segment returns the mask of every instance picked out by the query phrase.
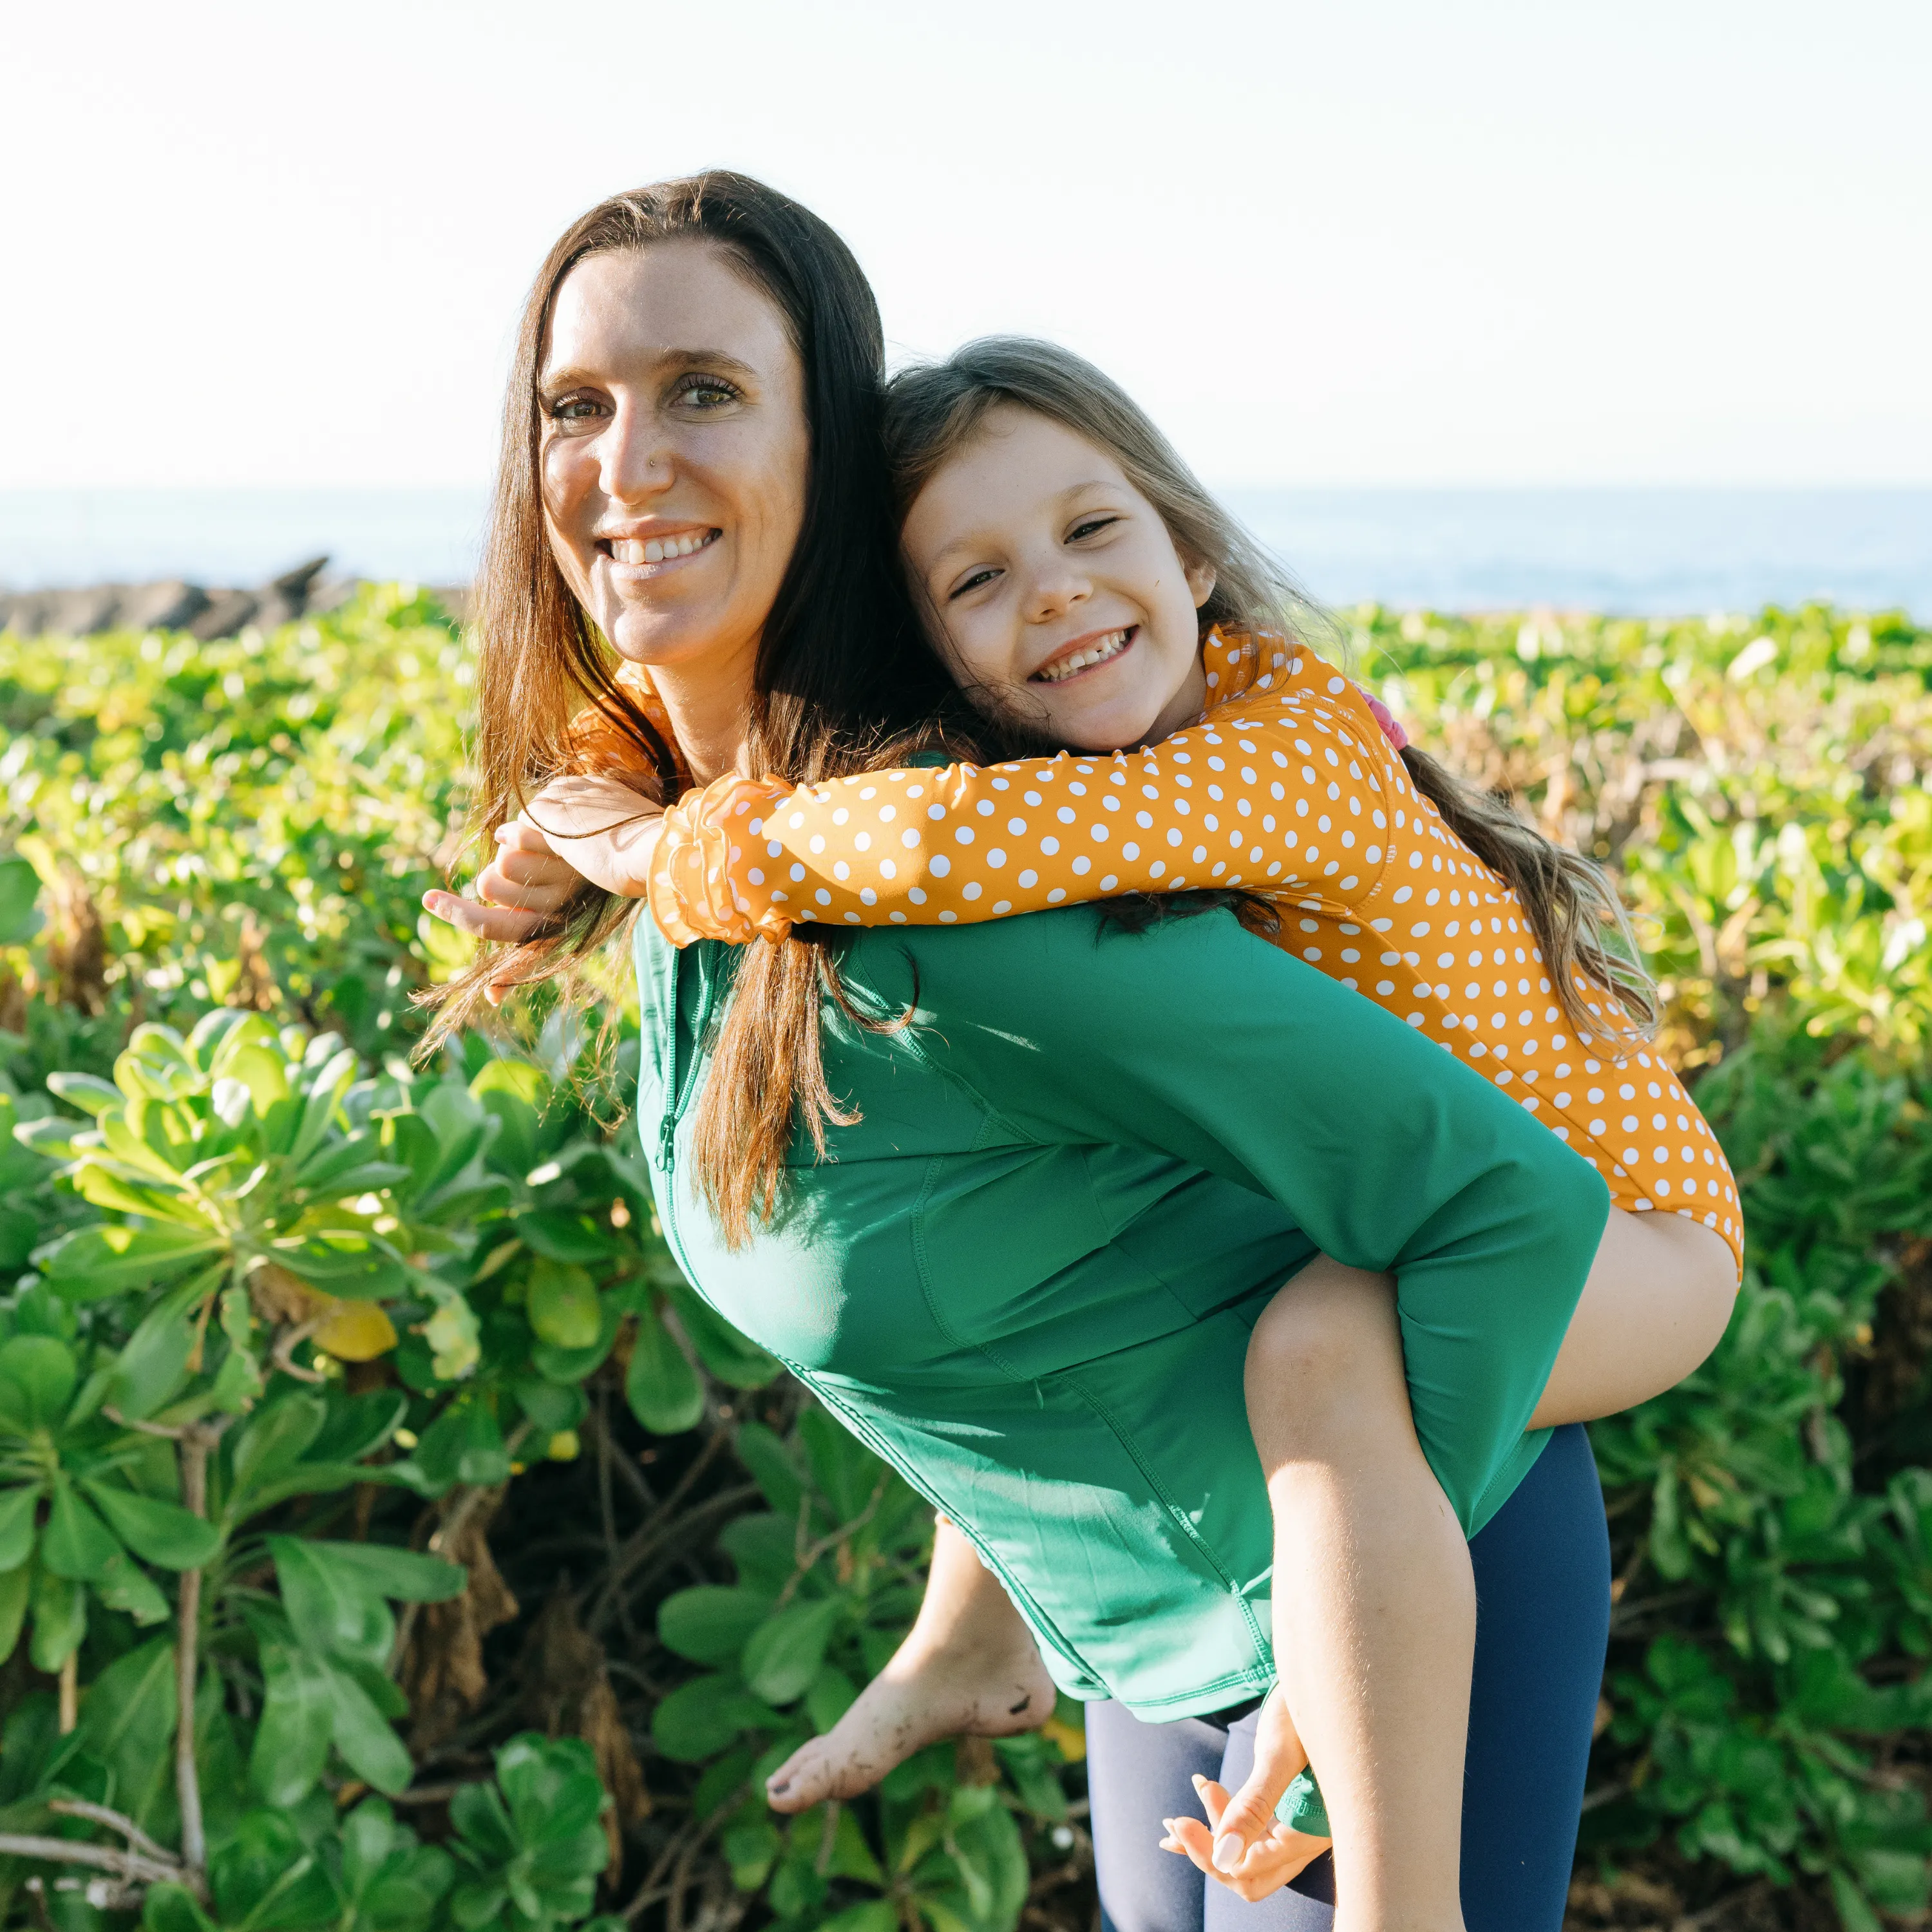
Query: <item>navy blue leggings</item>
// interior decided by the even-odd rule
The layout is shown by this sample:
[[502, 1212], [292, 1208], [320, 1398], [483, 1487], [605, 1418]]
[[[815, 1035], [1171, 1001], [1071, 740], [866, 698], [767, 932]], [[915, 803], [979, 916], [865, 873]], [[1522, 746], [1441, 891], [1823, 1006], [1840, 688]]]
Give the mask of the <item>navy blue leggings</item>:
[[[1467, 1932], [1560, 1932], [1570, 1878], [1610, 1622], [1610, 1553], [1600, 1487], [1585, 1430], [1574, 1425], [1557, 1431], [1529, 1475], [1471, 1544], [1478, 1616], [1461, 1852], [1461, 1898]], [[1202, 1815], [1190, 1779], [1196, 1772], [1237, 1790], [1252, 1768], [1256, 1707], [1162, 1724], [1143, 1724], [1114, 1703], [1086, 1708], [1091, 1819], [1104, 1932], [1326, 1932], [1332, 1918], [1332, 1863], [1326, 1856], [1270, 1898], [1250, 1904], [1202, 1875], [1186, 1859], [1157, 1849], [1163, 1816]]]

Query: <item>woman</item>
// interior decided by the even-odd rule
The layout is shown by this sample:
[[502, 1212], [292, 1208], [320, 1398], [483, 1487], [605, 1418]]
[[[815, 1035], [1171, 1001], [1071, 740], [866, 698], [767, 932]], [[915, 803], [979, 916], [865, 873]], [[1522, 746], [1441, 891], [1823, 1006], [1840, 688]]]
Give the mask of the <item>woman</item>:
[[[791, 1364], [839, 1414], [942, 1505], [1018, 1602], [1063, 1686], [1118, 1702], [1210, 1770], [1238, 1760], [1241, 1712], [1272, 1679], [1262, 1621], [1270, 1556], [1268, 1503], [1239, 1400], [1249, 1328], [1281, 1282], [1315, 1253], [1397, 1273], [1435, 1318], [1411, 1353], [1412, 1382], [1453, 1391], [1430, 1450], [1475, 1538], [1480, 1593], [1526, 1534], [1574, 1545], [1576, 1562], [1540, 1563], [1533, 1628], [1574, 1639], [1550, 1681], [1516, 1711], [1480, 1654], [1472, 1747], [1508, 1730], [1554, 1748], [1552, 1766], [1510, 1790], [1505, 1765], [1475, 1780], [1498, 1828], [1464, 1832], [1465, 1906], [1478, 1925], [1556, 1922], [1604, 1630], [1602, 1528], [1586, 1452], [1542, 1457], [1522, 1438], [1604, 1225], [1601, 1182], [1468, 1071], [1214, 914], [1112, 937], [1083, 911], [1037, 915], [972, 932], [859, 935], [838, 958], [814, 942], [675, 953], [641, 932], [646, 1115], [666, 1231], [700, 1292]], [[622, 724], [668, 790], [735, 768], [811, 781], [886, 761], [892, 733], [951, 702], [935, 664], [924, 687], [896, 572], [876, 437], [877, 316], [855, 266], [823, 225], [754, 184], [716, 176], [606, 204], [554, 250], [526, 314], [484, 594], [479, 755], [492, 824], [560, 762], [574, 682]], [[1109, 1720], [1095, 1726], [1096, 1833], [1104, 1906], [1118, 1927], [1199, 1922], [1227, 1894], [1160, 1900], [1170, 1862], [1150, 1878], [1106, 1795], [1139, 1745]], [[1271, 1022], [1226, 1045], [1148, 1036], [1147, 1015], [1197, 1009], [1262, 951]], [[1442, 1849], [1364, 1844], [1345, 1870], [1344, 1922], [1409, 1923], [1408, 1888]], [[579, 611], [650, 677], [660, 710], [639, 711], [616, 689]], [[1401, 1644], [1364, 1628], [1372, 1690], [1401, 1685]], [[1247, 1923], [1322, 1922], [1320, 1909], [1282, 1893]], [[578, 931], [580, 950], [609, 927], [595, 909]], [[504, 968], [486, 962], [464, 991], [473, 999]]]

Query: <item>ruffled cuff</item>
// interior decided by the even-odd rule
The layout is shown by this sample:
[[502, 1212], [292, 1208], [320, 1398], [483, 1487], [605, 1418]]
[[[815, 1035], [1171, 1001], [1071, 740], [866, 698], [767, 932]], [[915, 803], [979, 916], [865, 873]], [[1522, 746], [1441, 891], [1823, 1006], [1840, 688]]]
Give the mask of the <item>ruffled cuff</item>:
[[650, 862], [646, 896], [652, 916], [667, 940], [681, 948], [701, 938], [741, 944], [760, 935], [777, 940], [789, 936], [791, 922], [766, 902], [754, 913], [747, 909], [731, 878], [733, 839], [744, 840], [750, 816], [769, 811], [790, 794], [793, 787], [783, 781], [752, 780], [729, 773], [666, 809]]
[[1361, 694], [1392, 746], [1399, 752], [1409, 744], [1410, 740], [1405, 729], [1382, 702], [1363, 687], [1358, 686]]

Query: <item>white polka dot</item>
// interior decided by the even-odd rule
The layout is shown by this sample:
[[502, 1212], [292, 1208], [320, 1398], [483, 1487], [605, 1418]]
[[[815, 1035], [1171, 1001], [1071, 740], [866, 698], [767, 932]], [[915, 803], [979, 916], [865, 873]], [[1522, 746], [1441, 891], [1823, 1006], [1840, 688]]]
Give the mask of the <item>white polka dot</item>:
[[944, 854], [934, 855], [930, 862], [930, 870], [935, 877], [945, 877], [950, 872], [950, 860]]

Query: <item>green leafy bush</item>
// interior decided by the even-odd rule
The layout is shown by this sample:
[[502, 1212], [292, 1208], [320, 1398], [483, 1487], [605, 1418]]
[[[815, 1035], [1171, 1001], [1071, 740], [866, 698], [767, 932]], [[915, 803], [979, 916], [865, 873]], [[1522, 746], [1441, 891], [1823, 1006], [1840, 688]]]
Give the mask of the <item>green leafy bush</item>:
[[[470, 670], [457, 631], [429, 599], [387, 587], [323, 620], [208, 646], [172, 635], [0, 641], [0, 1925], [403, 1931], [683, 1922], [980, 1932], [1089, 1922], [1077, 1730], [920, 1752], [868, 1798], [780, 1820], [759, 1796], [766, 1773], [842, 1712], [896, 1646], [918, 1600], [931, 1523], [915, 1496], [691, 1294], [656, 1234], [643, 1156], [617, 1116], [635, 1048], [614, 980], [615, 1055], [538, 1010], [519, 1051], [476, 1041], [415, 1072], [412, 997], [467, 956], [416, 904], [453, 848]], [[1574, 1916], [1579, 1925], [1724, 1914], [1729, 1895], [1806, 1894], [1858, 1932], [1924, 1904], [1932, 1769], [1932, 1136], [1926, 1076], [1932, 637], [1903, 622], [1814, 610], [1706, 622], [1408, 616], [1353, 613], [1358, 662], [1419, 736], [1618, 869], [1665, 983], [1667, 1048], [1694, 1077], [1745, 1189], [1752, 1253], [1738, 1318], [1714, 1360], [1677, 1391], [1594, 1431], [1611, 1514], [1619, 1592]]]

